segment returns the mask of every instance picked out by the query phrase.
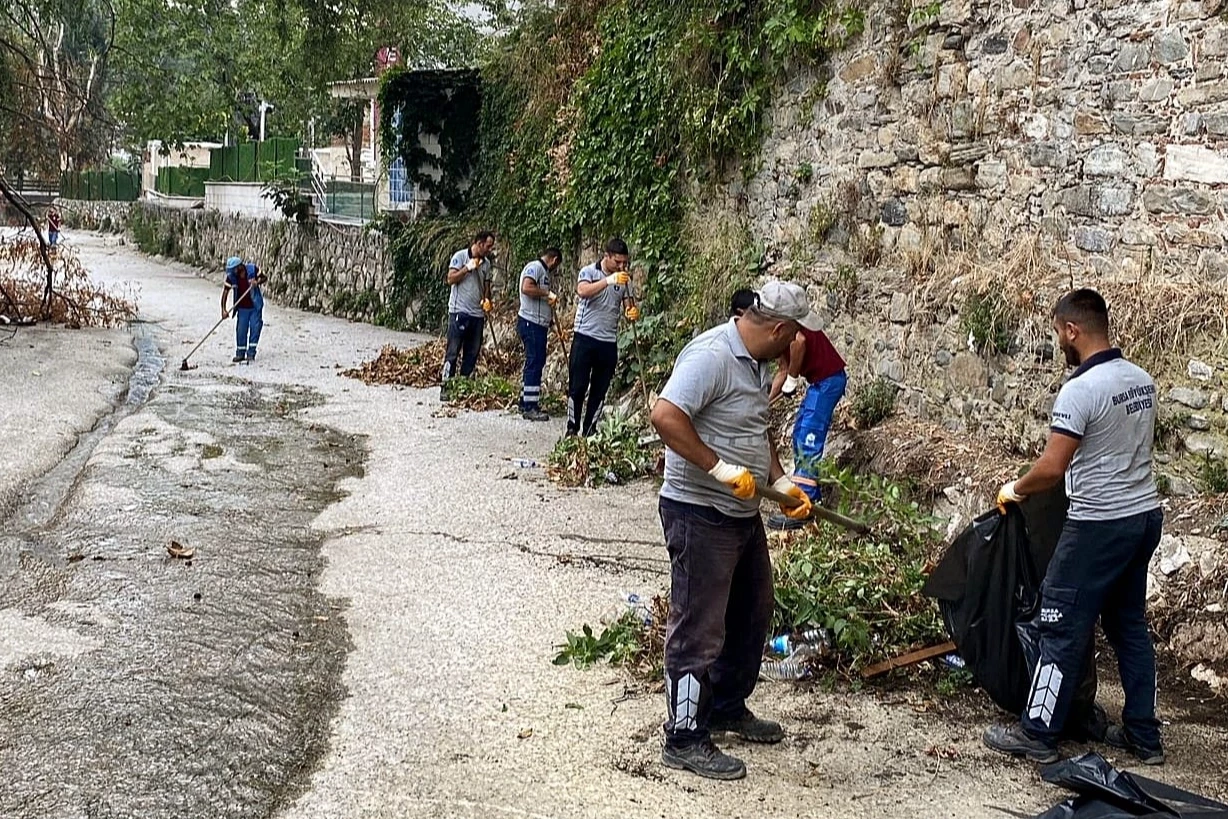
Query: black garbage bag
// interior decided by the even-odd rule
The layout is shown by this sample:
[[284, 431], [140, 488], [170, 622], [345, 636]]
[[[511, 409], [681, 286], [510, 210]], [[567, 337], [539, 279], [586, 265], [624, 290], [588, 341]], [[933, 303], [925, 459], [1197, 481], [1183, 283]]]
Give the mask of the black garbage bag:
[[937, 599], [944, 623], [974, 681], [1004, 710], [1021, 713], [1029, 691], [1030, 671], [1015, 625], [1034, 616], [1041, 577], [1032, 560], [1023, 511], [1011, 504], [1004, 516], [995, 509], [978, 517], [953, 542], [922, 588], [922, 592]]
[[[1029, 497], [1022, 505], [1008, 505], [1004, 516], [995, 509], [980, 516], [954, 540], [922, 589], [925, 594], [936, 597], [947, 629], [978, 686], [982, 687], [999, 707], [1014, 714], [1022, 713], [1029, 693], [1031, 673], [1039, 658], [1039, 633], [1035, 620], [1039, 607], [1040, 584], [1057, 545], [1066, 517], [1069, 502], [1060, 483], [1052, 490]], [[1097, 687], [1094, 647], [1090, 647], [1084, 678], [1076, 695], [1062, 736], [1078, 741], [1103, 739], [1108, 717], [1095, 702]]]
[[1067, 800], [1038, 815], [1035, 819], [1131, 819], [1135, 817], [1173, 818], [1228, 819], [1228, 805], [1180, 789], [1142, 776], [1116, 770], [1099, 754], [1090, 753], [1046, 766], [1040, 772], [1044, 780], [1076, 792], [1079, 796]]

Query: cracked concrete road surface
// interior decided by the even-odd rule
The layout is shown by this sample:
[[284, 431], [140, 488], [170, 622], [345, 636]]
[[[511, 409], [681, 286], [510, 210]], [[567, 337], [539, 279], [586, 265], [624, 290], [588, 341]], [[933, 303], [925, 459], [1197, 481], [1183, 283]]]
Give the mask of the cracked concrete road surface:
[[[598, 491], [557, 489], [537, 469], [515, 469], [510, 458], [545, 458], [562, 424], [531, 425], [505, 413], [442, 415], [433, 392], [370, 386], [338, 375], [388, 344], [409, 345], [421, 338], [268, 305], [259, 362], [233, 367], [227, 326], [194, 357], [200, 369], [179, 371], [181, 357], [215, 320], [219, 288], [190, 267], [142, 256], [115, 238], [72, 236], [96, 279], [139, 285], [142, 322], [125, 331], [31, 330], [0, 346], [0, 376], [12, 391], [0, 414], [0, 510], [8, 521], [0, 540], [0, 817], [534, 817], [797, 816], [968, 817], [1039, 811], [1062, 798], [1027, 765], [995, 757], [978, 745], [983, 722], [996, 716], [974, 696], [936, 704], [907, 689], [835, 694], [804, 685], [762, 683], [751, 706], [784, 722], [791, 736], [781, 747], [729, 746], [749, 764], [746, 781], [716, 784], [664, 769], [658, 762], [664, 702], [606, 666], [583, 671], [550, 663], [565, 630], [619, 612], [619, 590], [660, 591], [666, 565], [651, 483]], [[1183, 696], [1168, 696], [1165, 705], [1171, 760], [1164, 779], [1221, 797], [1224, 736]], [[171, 539], [196, 550], [190, 562], [166, 554]]]

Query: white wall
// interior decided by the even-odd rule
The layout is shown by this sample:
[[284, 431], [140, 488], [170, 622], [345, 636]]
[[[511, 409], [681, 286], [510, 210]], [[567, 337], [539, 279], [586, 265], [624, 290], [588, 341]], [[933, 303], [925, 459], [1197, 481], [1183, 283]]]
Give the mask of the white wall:
[[226, 182], [206, 182], [205, 208], [216, 210], [224, 214], [236, 214], [249, 217], [280, 220], [286, 217], [276, 208], [271, 200], [262, 197], [263, 187], [262, 183]]

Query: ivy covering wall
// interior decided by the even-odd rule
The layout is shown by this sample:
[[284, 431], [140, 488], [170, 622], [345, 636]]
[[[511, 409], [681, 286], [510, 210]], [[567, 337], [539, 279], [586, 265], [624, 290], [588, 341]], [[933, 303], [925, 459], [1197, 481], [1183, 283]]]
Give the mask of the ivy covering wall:
[[[666, 366], [694, 326], [720, 316], [730, 291], [756, 273], [760, 259], [743, 223], [712, 223], [703, 202], [722, 181], [753, 169], [776, 84], [789, 65], [822, 65], [827, 54], [863, 33], [864, 17], [855, 5], [799, 0], [565, 0], [551, 7], [534, 6], [497, 48], [481, 71], [481, 108], [477, 131], [458, 128], [457, 123], [469, 123], [470, 109], [442, 112], [439, 92], [406, 85], [398, 78], [385, 80], [381, 103], [400, 106], [402, 130], [438, 128], [456, 151], [473, 151], [472, 159], [445, 159], [444, 166], [458, 168], [472, 160], [472, 189], [448, 190], [460, 177], [443, 174], [437, 192], [443, 202], [466, 200], [463, 221], [497, 231], [511, 265], [519, 265], [550, 244], [562, 247], [573, 270], [581, 248], [597, 248], [611, 235], [620, 235], [632, 246], [633, 266], [643, 269], [645, 318], [637, 328], [653, 351], [653, 368]], [[423, 222], [401, 229], [402, 236], [417, 235], [432, 228]], [[403, 152], [417, 140], [396, 139]]]

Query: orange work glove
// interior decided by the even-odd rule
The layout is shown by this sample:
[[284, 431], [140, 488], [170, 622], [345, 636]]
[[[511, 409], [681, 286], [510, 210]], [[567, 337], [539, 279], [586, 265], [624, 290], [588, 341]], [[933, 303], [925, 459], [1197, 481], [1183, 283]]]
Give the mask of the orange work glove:
[[802, 489], [795, 484], [787, 476], [783, 476], [774, 483], [772, 488], [779, 492], [798, 498], [803, 503], [799, 506], [789, 507], [782, 503], [780, 507], [783, 514], [790, 518], [798, 520], [808, 520], [812, 514], [812, 502]]
[[637, 305], [632, 304], [627, 306], [624, 312], [625, 317], [628, 321], [633, 322], [637, 321], [640, 317], [640, 311]]
[[720, 459], [709, 472], [714, 478], [730, 487], [734, 496], [743, 499], [749, 499], [755, 496], [756, 485], [754, 476], [744, 467], [731, 465]]

